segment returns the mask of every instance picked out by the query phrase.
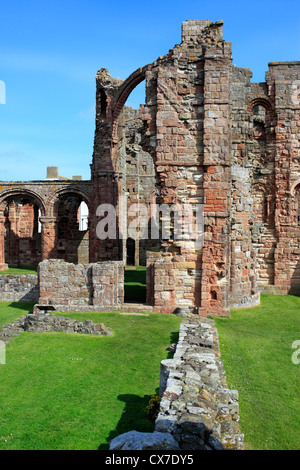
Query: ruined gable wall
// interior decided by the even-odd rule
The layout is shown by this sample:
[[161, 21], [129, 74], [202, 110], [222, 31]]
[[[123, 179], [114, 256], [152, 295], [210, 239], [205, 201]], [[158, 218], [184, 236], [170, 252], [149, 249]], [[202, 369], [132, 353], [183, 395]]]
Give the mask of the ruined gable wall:
[[[53, 306], [56, 311], [83, 311], [119, 310], [124, 301], [124, 266], [122, 262], [111, 262], [80, 264], [74, 264], [57, 259], [45, 260], [39, 264], [38, 270], [39, 282], [39, 306]], [[39, 311], [38, 305], [35, 305], [35, 312]]]

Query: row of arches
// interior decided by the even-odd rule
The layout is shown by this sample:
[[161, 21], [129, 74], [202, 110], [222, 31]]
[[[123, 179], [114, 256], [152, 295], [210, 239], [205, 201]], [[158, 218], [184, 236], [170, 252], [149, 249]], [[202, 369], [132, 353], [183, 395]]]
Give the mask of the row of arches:
[[2, 263], [11, 266], [37, 266], [39, 262], [48, 257], [63, 259], [69, 262], [89, 262], [89, 230], [88, 223], [90, 206], [89, 199], [77, 191], [65, 190], [59, 193], [53, 200], [53, 204], [46, 205], [40, 195], [28, 190], [13, 191], [2, 194], [0, 198], [0, 220], [2, 239], [1, 253]]

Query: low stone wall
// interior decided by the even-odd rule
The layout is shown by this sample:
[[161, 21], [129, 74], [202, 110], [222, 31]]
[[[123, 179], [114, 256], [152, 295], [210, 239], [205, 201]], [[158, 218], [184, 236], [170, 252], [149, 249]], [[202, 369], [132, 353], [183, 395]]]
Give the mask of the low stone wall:
[[251, 294], [243, 296], [231, 296], [229, 300], [229, 304], [230, 308], [238, 309], [243, 308], [249, 308], [254, 307], [260, 305], [260, 292], [259, 292], [255, 294]]
[[240, 432], [238, 423], [239, 419], [238, 392], [227, 388], [226, 379], [220, 354], [217, 330], [214, 325], [214, 320], [194, 316], [184, 318], [181, 325], [179, 339], [173, 359], [162, 361], [160, 391], [162, 398], [160, 405], [160, 411], [155, 424], [155, 430], [159, 432], [170, 432], [178, 442], [181, 449], [243, 449], [243, 436]]
[[76, 333], [98, 335], [104, 335], [108, 336], [112, 335], [112, 328], [106, 327], [103, 323], [95, 324], [90, 320], [86, 320], [82, 322], [62, 316], [56, 316], [53, 314], [29, 314], [20, 318], [19, 319], [4, 326], [0, 330], [0, 340], [6, 343], [26, 331], [38, 333], [47, 332], [57, 332]]
[[124, 302], [124, 266], [122, 261], [113, 261], [84, 264], [75, 264], [66, 262], [63, 260], [52, 259], [41, 262], [38, 267], [39, 283], [39, 296], [38, 305], [34, 307], [34, 312], [38, 313], [40, 306], [53, 306], [57, 312], [80, 311], [86, 312], [91, 311], [118, 310]]
[[39, 333], [52, 331], [56, 332], [77, 333], [99, 335], [104, 335], [108, 336], [112, 334], [112, 328], [106, 327], [103, 323], [95, 324], [90, 320], [86, 320], [82, 322], [62, 316], [56, 316], [53, 314], [28, 314], [24, 320], [24, 330], [26, 331]]
[[[242, 450], [244, 439], [238, 424], [239, 418], [238, 392], [227, 388], [225, 374], [220, 356], [218, 334], [213, 320], [195, 315], [188, 317], [184, 317], [180, 327], [179, 341], [173, 359], [164, 360], [161, 364], [160, 396], [161, 394], [160, 410], [155, 423], [155, 429], [156, 437], [168, 442], [169, 449], [194, 450], [218, 450], [229, 449]], [[111, 440], [110, 449], [130, 449], [132, 433], [128, 433]], [[135, 449], [142, 450], [148, 446], [149, 436], [145, 433], [139, 433], [139, 444], [135, 444]], [[177, 443], [175, 447], [170, 444], [170, 434]], [[163, 445], [166, 450], [167, 444]]]
[[38, 279], [37, 275], [31, 274], [26, 275], [0, 275], [0, 301], [16, 301], [33, 302], [37, 302], [39, 297], [38, 284]]

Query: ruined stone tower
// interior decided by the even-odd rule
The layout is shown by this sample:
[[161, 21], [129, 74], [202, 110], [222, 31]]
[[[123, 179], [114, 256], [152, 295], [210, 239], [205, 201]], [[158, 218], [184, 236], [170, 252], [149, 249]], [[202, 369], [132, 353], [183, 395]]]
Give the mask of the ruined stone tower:
[[[260, 292], [285, 293], [300, 293], [299, 242], [300, 238], [298, 192], [300, 185], [299, 141], [300, 109], [300, 62], [270, 62], [265, 83], [251, 83], [251, 71], [233, 66], [231, 44], [223, 39], [223, 21], [185, 21], [182, 26], [182, 41], [164, 56], [132, 73], [125, 81], [111, 77], [107, 69], [101, 68], [96, 75], [96, 123], [93, 158], [91, 166], [91, 182], [72, 182], [74, 192], [81, 195], [89, 206], [89, 259], [91, 263], [113, 261], [147, 265], [147, 302], [155, 311], [172, 312], [180, 308], [203, 314], [228, 315], [230, 307], [252, 306], [259, 304]], [[203, 209], [203, 242], [200, 246], [188, 230], [179, 240], [173, 224], [169, 238], [151, 238], [149, 231], [155, 205], [165, 205], [173, 209], [173, 221], [183, 204], [190, 208], [190, 225], [195, 224], [197, 206]], [[54, 196], [45, 204], [40, 196], [35, 199], [43, 208], [42, 215], [46, 223], [51, 215], [51, 230], [44, 230], [43, 246], [47, 246], [47, 234], [52, 233], [50, 243], [55, 258], [58, 223]], [[129, 209], [134, 205], [145, 205], [149, 218], [142, 228], [145, 235], [141, 241], [130, 238], [127, 229], [133, 215]], [[114, 206], [116, 217], [116, 237], [100, 238], [97, 228], [103, 213], [97, 207]], [[146, 100], [139, 110], [127, 109], [125, 103], [132, 90], [144, 80]], [[0, 196], [4, 214], [8, 196], [13, 189], [11, 184]], [[0, 229], [5, 239], [4, 221]], [[0, 263], [5, 262], [3, 248]], [[42, 259], [49, 257], [46, 250]]]

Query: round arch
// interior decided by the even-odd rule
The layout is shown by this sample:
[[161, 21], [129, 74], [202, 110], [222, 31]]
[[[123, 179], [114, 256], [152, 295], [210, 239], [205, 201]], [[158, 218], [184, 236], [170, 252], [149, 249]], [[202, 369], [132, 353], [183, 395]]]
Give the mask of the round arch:
[[150, 66], [148, 63], [147, 65], [143, 67], [138, 69], [129, 76], [123, 83], [119, 88], [119, 92], [116, 98], [114, 106], [113, 115], [113, 139], [116, 137], [117, 123], [121, 112], [124, 105], [130, 94], [136, 86], [140, 84], [145, 78], [146, 73]]
[[258, 97], [252, 100], [251, 101], [248, 106], [248, 111], [251, 112], [252, 112], [254, 107], [257, 106], [262, 106], [267, 110], [265, 111], [271, 112], [272, 110], [272, 106], [270, 102], [266, 99], [261, 97]]
[[[55, 191], [50, 197], [52, 214], [55, 220], [56, 230], [56, 257], [71, 263], [88, 263], [90, 259], [90, 244], [89, 215], [91, 212], [91, 195], [86, 191], [81, 188], [68, 186], [70, 187], [61, 188]], [[86, 209], [82, 208], [82, 202], [86, 204]]]
[[296, 180], [293, 184], [290, 191], [291, 196], [295, 197], [296, 195], [296, 189], [298, 185], [299, 187], [300, 183], [300, 178]]
[[65, 188], [59, 189], [54, 192], [54, 194], [53, 192], [49, 198], [49, 204], [51, 208], [52, 215], [54, 215], [55, 209], [60, 200], [61, 196], [65, 196], [74, 194], [75, 195], [81, 196], [85, 203], [86, 203], [90, 212], [91, 208], [91, 195], [86, 191], [81, 188], [69, 187]]
[[16, 197], [20, 196], [23, 197], [27, 197], [33, 200], [39, 207], [41, 211], [41, 213], [44, 217], [46, 214], [46, 204], [39, 194], [30, 190], [26, 189], [11, 189], [13, 190], [8, 190], [3, 192], [0, 197], [0, 207], [4, 209], [4, 204], [9, 197]]

